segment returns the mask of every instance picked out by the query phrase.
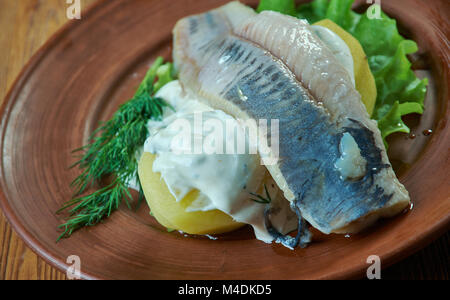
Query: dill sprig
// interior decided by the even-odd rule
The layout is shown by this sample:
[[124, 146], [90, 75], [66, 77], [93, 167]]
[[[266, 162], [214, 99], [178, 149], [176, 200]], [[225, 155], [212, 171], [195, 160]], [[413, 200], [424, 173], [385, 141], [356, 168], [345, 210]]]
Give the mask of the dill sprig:
[[[117, 209], [124, 199], [129, 208], [132, 197], [129, 191], [128, 184], [132, 178], [136, 178], [138, 162], [136, 156], [136, 152], [144, 143], [148, 134], [147, 123], [149, 119], [160, 119], [163, 113], [163, 108], [169, 106], [164, 100], [153, 96], [157, 90], [153, 85], [161, 67], [166, 71], [170, 70], [170, 64], [163, 65], [163, 58], [159, 57], [150, 68], [132, 99], [121, 105], [118, 110], [111, 119], [103, 123], [94, 132], [89, 139], [89, 144], [75, 150], [74, 153], [81, 152], [79, 159], [71, 168], [77, 167], [84, 171], [70, 185], [75, 188], [74, 198], [65, 203], [57, 213], [69, 209], [70, 217], [65, 223], [57, 227], [64, 230], [57, 240], [70, 236], [75, 230], [87, 226], [94, 226]], [[86, 196], [80, 196], [98, 181], [110, 175], [114, 176], [112, 183]], [[139, 202], [144, 197], [139, 181], [140, 193]], [[167, 78], [163, 78], [164, 84], [168, 82]], [[158, 81], [158, 89], [163, 85]]]
[[266, 184], [264, 184], [265, 194], [266, 192], [266, 198], [258, 194], [253, 193], [249, 193], [253, 196], [257, 198], [256, 199], [254, 198], [249, 199], [251, 200], [261, 204], [268, 204], [272, 202], [272, 200], [267, 188]]

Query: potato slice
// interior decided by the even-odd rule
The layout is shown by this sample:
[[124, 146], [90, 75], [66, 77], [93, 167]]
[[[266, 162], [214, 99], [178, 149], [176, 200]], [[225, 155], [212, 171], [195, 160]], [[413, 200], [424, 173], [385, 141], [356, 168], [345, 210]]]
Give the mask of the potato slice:
[[195, 190], [191, 192], [183, 199], [178, 203], [175, 198], [170, 192], [165, 182], [161, 177], [161, 174], [153, 172], [152, 167], [156, 156], [149, 153], [144, 153], [139, 163], [138, 168], [139, 177], [146, 200], [154, 216], [160, 224], [168, 228], [182, 231], [191, 234], [217, 234], [231, 231], [236, 229], [245, 225], [234, 221], [230, 216], [218, 210], [214, 210], [205, 212], [187, 212], [186, 209], [199, 195], [199, 191]]
[[366, 54], [358, 40], [353, 37], [353, 36], [331, 20], [326, 19], [313, 24], [315, 25], [319, 25], [329, 29], [335, 33], [346, 43], [350, 50], [354, 61], [354, 69], [356, 89], [361, 95], [362, 101], [365, 105], [369, 115], [372, 115], [377, 95], [377, 91], [375, 81], [372, 73], [371, 73]]

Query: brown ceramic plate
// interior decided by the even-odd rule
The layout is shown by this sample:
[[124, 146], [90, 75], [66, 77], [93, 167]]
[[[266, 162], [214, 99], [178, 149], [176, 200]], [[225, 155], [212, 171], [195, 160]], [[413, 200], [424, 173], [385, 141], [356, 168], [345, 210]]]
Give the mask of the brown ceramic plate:
[[[184, 236], [177, 233], [169, 233], [148, 215], [148, 209], [143, 206], [137, 211], [122, 208], [99, 226], [78, 231], [71, 238], [55, 243], [59, 233], [56, 228], [64, 218], [54, 213], [72, 194], [69, 184], [79, 171], [68, 168], [75, 160], [70, 151], [83, 145], [99, 121], [109, 118], [119, 105], [132, 95], [150, 63], [160, 54], [170, 59], [171, 31], [177, 19], [216, 7], [226, 2], [209, 0], [146, 1], [104, 0], [97, 3], [82, 14], [82, 20], [71, 22], [55, 35], [33, 58], [25, 68], [10, 91], [1, 110], [1, 170], [0, 177], [2, 209], [16, 231], [36, 253], [61, 270], [66, 270], [66, 258], [71, 255], [80, 256], [82, 278], [119, 279], [291, 279], [314, 278], [351, 278], [363, 276], [367, 267], [366, 259], [370, 255], [379, 255], [385, 267], [421, 248], [450, 227], [449, 169], [450, 128], [447, 121], [450, 114], [448, 88], [449, 79], [448, 12], [445, 0], [429, 2], [404, 0], [382, 2], [384, 9], [398, 20], [405, 35], [417, 41], [420, 47], [419, 55], [412, 58], [419, 75], [430, 77], [430, 87], [426, 101], [427, 112], [419, 121], [413, 118], [410, 123], [418, 138], [412, 140], [400, 135], [393, 139], [391, 157], [401, 180], [410, 192], [415, 209], [400, 216], [381, 222], [367, 232], [349, 237], [335, 235], [317, 236], [309, 248], [292, 251], [276, 244], [268, 245], [255, 239], [249, 227], [220, 236], [218, 240]], [[426, 137], [420, 133], [425, 129], [432, 129], [434, 134]]]

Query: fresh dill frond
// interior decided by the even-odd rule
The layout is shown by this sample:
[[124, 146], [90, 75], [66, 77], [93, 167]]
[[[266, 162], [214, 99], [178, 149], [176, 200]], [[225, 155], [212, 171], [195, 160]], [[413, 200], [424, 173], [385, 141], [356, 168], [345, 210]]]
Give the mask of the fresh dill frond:
[[267, 188], [266, 184], [264, 184], [265, 194], [266, 192], [266, 198], [258, 194], [253, 193], [249, 193], [253, 196], [257, 198], [256, 199], [252, 198], [249, 199], [251, 200], [261, 204], [268, 204], [272, 202], [272, 200]]
[[[91, 136], [87, 145], [75, 150], [74, 153], [81, 153], [77, 162], [70, 167], [79, 167], [83, 171], [71, 184], [75, 190], [74, 198], [64, 204], [57, 213], [68, 210], [71, 217], [64, 223], [57, 227], [64, 230], [57, 240], [70, 236], [75, 230], [87, 226], [92, 226], [97, 224], [119, 207], [124, 199], [129, 208], [129, 202], [132, 198], [128, 188], [128, 182], [137, 175], [137, 163], [136, 153], [144, 143], [148, 134], [147, 123], [149, 119], [161, 119], [164, 107], [171, 107], [164, 100], [153, 96], [157, 90], [154, 85], [158, 70], [162, 66], [171, 69], [171, 64], [163, 65], [163, 58], [159, 57], [150, 68], [132, 99], [120, 106], [118, 110], [110, 120], [103, 123]], [[112, 183], [86, 196], [81, 196], [86, 190], [102, 179], [110, 175], [114, 176]], [[139, 203], [143, 197], [142, 187], [140, 188]], [[165, 76], [164, 84], [170, 81]], [[157, 82], [159, 89], [163, 84]]]

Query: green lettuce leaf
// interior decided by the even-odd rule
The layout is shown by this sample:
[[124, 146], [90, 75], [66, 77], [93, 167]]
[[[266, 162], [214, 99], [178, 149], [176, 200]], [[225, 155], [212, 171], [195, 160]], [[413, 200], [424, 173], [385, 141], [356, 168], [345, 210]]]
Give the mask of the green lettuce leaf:
[[382, 137], [384, 141], [386, 147], [388, 146], [385, 138], [392, 133], [397, 132], [410, 133], [410, 129], [406, 125], [401, 118], [404, 114], [405, 115], [413, 113], [423, 114], [423, 108], [421, 104], [413, 102], [406, 102], [401, 104], [396, 100], [393, 105], [388, 107], [388, 109], [381, 119], [378, 120], [378, 126], [380, 129]]
[[165, 85], [170, 82], [176, 79], [173, 63], [167, 63], [158, 67], [156, 74], [158, 78], [158, 79], [154, 85], [154, 91], [155, 93]]
[[[413, 113], [422, 114], [424, 107], [424, 101], [428, 83], [428, 79], [419, 79], [412, 70], [407, 55], [415, 52], [419, 49], [414, 41], [405, 39], [399, 34], [396, 21], [383, 13], [380, 6], [376, 4], [372, 5], [364, 14], [359, 14], [351, 10], [354, 0], [316, 0], [298, 7], [296, 17], [307, 19], [311, 24], [324, 19], [329, 19], [336, 23], [355, 37], [361, 44], [368, 58], [370, 67], [375, 79], [378, 93], [372, 118], [378, 121], [378, 126], [384, 139], [389, 135], [396, 132], [410, 133], [410, 129], [402, 122], [402, 116]], [[278, 1], [283, 2], [283, 6], [271, 7], [273, 11], [288, 6], [296, 1]], [[260, 6], [267, 1], [261, 0]], [[275, 5], [275, 1], [268, 1]]]
[[296, 8], [295, 1], [291, 0], [261, 0], [257, 9], [258, 13], [265, 10], [270, 10], [279, 12], [285, 14], [295, 16], [296, 14]]
[[324, 19], [329, 19], [333, 21], [340, 26], [348, 31], [349, 28], [353, 28], [358, 22], [361, 16], [350, 9], [352, 5], [354, 0], [340, 0], [336, 1], [332, 0], [316, 0], [306, 4], [300, 5], [297, 10], [297, 17], [304, 19], [307, 19], [310, 23], [314, 23]]

